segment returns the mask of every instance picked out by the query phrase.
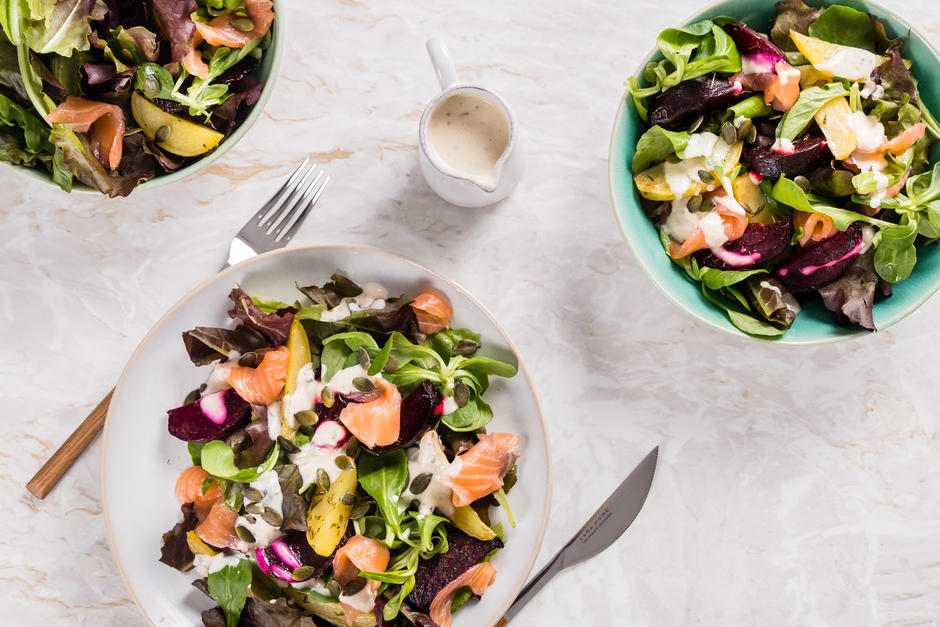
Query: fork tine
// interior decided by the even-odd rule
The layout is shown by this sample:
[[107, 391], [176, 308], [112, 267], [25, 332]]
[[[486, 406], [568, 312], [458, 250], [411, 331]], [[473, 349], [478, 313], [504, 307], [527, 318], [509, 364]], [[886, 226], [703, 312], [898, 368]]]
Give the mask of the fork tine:
[[302, 192], [299, 193], [297, 199], [283, 215], [282, 219], [273, 227], [268, 231], [272, 238], [277, 242], [279, 234], [285, 231], [287, 226], [293, 223], [293, 218], [298, 214], [300, 209], [307, 201], [325, 174], [321, 169], [316, 176], [306, 182]]
[[296, 198], [301, 195], [311, 179], [318, 171], [318, 167], [315, 162], [298, 180], [294, 187], [279, 206], [260, 224], [260, 228], [269, 235], [274, 232], [276, 225], [280, 223], [290, 208], [295, 202]]
[[259, 211], [249, 223], [253, 222], [259, 225], [265, 217], [278, 202], [286, 190], [294, 185], [296, 180], [303, 170], [307, 167], [310, 162], [309, 155], [300, 165], [295, 168], [281, 187]]
[[313, 196], [303, 209], [298, 214], [289, 228], [280, 235], [278, 239], [279, 243], [283, 242], [285, 246], [293, 237], [303, 223], [307, 215], [312, 208], [318, 201], [320, 197], [330, 180], [327, 175], [315, 192]]

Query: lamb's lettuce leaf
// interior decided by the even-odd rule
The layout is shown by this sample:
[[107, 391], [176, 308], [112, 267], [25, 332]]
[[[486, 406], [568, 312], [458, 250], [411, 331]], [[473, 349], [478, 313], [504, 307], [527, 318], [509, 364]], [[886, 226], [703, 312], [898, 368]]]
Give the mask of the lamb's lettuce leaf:
[[839, 5], [832, 5], [825, 9], [813, 23], [809, 26], [808, 31], [809, 36], [825, 41], [845, 46], [864, 49], [874, 53], [876, 40], [873, 22], [869, 14], [847, 6]]
[[681, 153], [687, 145], [691, 137], [691, 133], [683, 131], [677, 132], [668, 130], [656, 125], [647, 130], [638, 140], [632, 164], [633, 173], [641, 172], [652, 165], [666, 160], [666, 158], [675, 153]]
[[398, 508], [398, 502], [408, 478], [407, 454], [402, 449], [376, 455], [368, 453], [362, 455], [359, 460], [359, 484], [375, 501], [393, 538], [385, 538], [386, 544], [390, 544], [395, 538], [402, 536], [401, 523], [401, 515]]
[[241, 469], [235, 464], [235, 454], [231, 447], [222, 440], [214, 440], [209, 442], [202, 448], [200, 456], [203, 469], [210, 474], [219, 478], [242, 483], [250, 483], [275, 466], [279, 452], [279, 445], [275, 444], [268, 456], [263, 463], [256, 467]]
[[209, 573], [207, 580], [208, 591], [225, 615], [227, 627], [236, 627], [247, 600], [248, 594], [248, 588], [252, 581], [251, 562], [245, 558], [232, 565], [227, 565], [217, 571]]
[[776, 137], [793, 141], [811, 124], [816, 113], [826, 104], [833, 99], [846, 96], [850, 93], [850, 88], [841, 82], [833, 82], [821, 87], [811, 87], [800, 92], [799, 96], [791, 109], [785, 113], [776, 130]]

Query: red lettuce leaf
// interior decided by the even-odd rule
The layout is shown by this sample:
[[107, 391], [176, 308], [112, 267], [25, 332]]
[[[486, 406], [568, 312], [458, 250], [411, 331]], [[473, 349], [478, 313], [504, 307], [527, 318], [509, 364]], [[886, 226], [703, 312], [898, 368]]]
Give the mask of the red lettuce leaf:
[[161, 550], [160, 562], [184, 572], [190, 569], [194, 559], [194, 555], [188, 545], [186, 534], [195, 528], [197, 522], [194, 505], [190, 503], [182, 505], [181, 509], [184, 519], [162, 536], [163, 544]]
[[226, 359], [231, 350], [235, 350], [241, 353], [246, 353], [270, 346], [269, 340], [259, 332], [245, 325], [241, 325], [235, 329], [231, 329], [211, 327], [197, 327], [182, 334], [184, 345], [191, 360], [197, 366], [205, 365], [220, 359]]
[[847, 321], [871, 331], [876, 330], [873, 318], [873, 306], [879, 279], [874, 267], [872, 249], [862, 255], [859, 255], [847, 269], [843, 275], [831, 283], [818, 289], [820, 295], [826, 308], [835, 313], [839, 322]]
[[233, 303], [232, 309], [228, 312], [230, 317], [259, 332], [267, 338], [276, 346], [282, 345], [286, 342], [293, 317], [297, 310], [293, 307], [286, 307], [272, 313], [265, 313], [255, 305], [250, 296], [237, 286], [231, 292], [229, 296]]
[[197, 10], [196, 0], [151, 0], [154, 20], [165, 38], [170, 41], [172, 52], [172, 61], [181, 61], [191, 49], [195, 32], [195, 26], [190, 15]]
[[770, 38], [778, 47], [785, 51], [795, 51], [796, 47], [789, 35], [791, 29], [807, 36], [810, 25], [817, 20], [820, 14], [819, 9], [807, 5], [801, 0], [788, 0], [776, 4], [778, 14], [773, 22], [770, 32]]

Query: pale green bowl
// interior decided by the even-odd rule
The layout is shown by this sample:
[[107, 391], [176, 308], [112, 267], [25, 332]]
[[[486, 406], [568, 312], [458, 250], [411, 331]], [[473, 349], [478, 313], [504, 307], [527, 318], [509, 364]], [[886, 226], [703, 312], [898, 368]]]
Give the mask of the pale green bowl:
[[[223, 154], [241, 140], [260, 116], [266, 103], [273, 92], [283, 51], [283, 8], [285, 3], [281, 0], [273, 0], [275, 12], [277, 16], [271, 31], [272, 35], [270, 46], [265, 50], [260, 63], [253, 73], [263, 84], [261, 95], [241, 125], [209, 154], [176, 171], [159, 176], [138, 185], [133, 191], [152, 189], [185, 179], [203, 170], [220, 158]], [[21, 173], [58, 189], [57, 185], [51, 181], [44, 170], [22, 166], [11, 166]], [[92, 193], [103, 196], [101, 193], [76, 181], [71, 193]]]
[[[721, 311], [705, 300], [698, 286], [664, 252], [655, 227], [642, 211], [639, 196], [633, 183], [631, 166], [637, 139], [645, 131], [645, 124], [638, 117], [629, 95], [625, 93], [616, 117], [611, 140], [609, 160], [609, 181], [614, 210], [625, 238], [640, 266], [654, 283], [672, 302], [695, 318], [719, 330], [741, 337], [752, 337], [735, 328]], [[921, 97], [932, 112], [940, 114], [940, 56], [923, 35], [894, 12], [876, 3], [863, 0], [805, 0], [812, 6], [845, 5], [872, 13], [885, 23], [889, 36], [910, 36], [902, 51], [904, 56], [914, 61], [913, 72], [918, 80]], [[878, 329], [885, 329], [911, 313], [940, 288], [940, 245], [918, 249], [917, 265], [909, 279], [894, 286], [893, 296], [874, 305], [874, 320]], [[862, 328], [842, 328], [835, 323], [833, 314], [817, 300], [803, 308], [792, 326], [783, 337], [767, 340], [783, 344], [805, 345], [838, 341], [870, 333]], [[688, 20], [686, 24], [721, 15], [732, 16], [765, 33], [769, 21], [776, 13], [773, 0], [729, 0], [709, 6]], [[656, 50], [640, 67], [636, 75], [640, 79], [647, 62], [661, 57]], [[940, 141], [932, 149], [931, 157], [934, 162], [940, 158]]]

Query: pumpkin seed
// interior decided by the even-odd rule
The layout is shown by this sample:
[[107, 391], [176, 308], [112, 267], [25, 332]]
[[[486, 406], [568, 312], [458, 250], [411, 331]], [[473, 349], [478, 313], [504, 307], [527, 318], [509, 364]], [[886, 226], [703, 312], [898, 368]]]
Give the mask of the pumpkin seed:
[[745, 141], [750, 133], [750, 129], [754, 126], [752, 121], [750, 118], [746, 118], [737, 129], [737, 141]]
[[321, 401], [324, 406], [330, 408], [333, 406], [335, 399], [333, 392], [330, 388], [324, 387], [321, 392]]
[[225, 441], [233, 451], [238, 452], [243, 450], [249, 446], [251, 442], [250, 437], [245, 430], [239, 430], [226, 438]]
[[347, 455], [341, 455], [335, 458], [335, 463], [337, 467], [341, 470], [346, 471], [350, 471], [354, 469], [355, 465], [351, 458]]
[[296, 581], [304, 581], [313, 577], [316, 573], [316, 569], [311, 566], [301, 566], [301, 567], [294, 569], [292, 573], [292, 578]]
[[249, 487], [243, 490], [242, 494], [244, 499], [251, 502], [257, 502], [263, 500], [263, 495], [261, 491], [255, 488]]
[[468, 339], [462, 339], [454, 344], [452, 351], [454, 355], [467, 356], [474, 354], [479, 349], [479, 345], [476, 341]]
[[161, 87], [158, 79], [152, 75], [148, 75], [144, 81], [143, 85], [145, 94], [154, 99], [161, 91]]
[[294, 418], [301, 426], [314, 426], [318, 422], [319, 418], [314, 410], [302, 410], [294, 414]]
[[[351, 437], [348, 442], [346, 446], [346, 454], [350, 459], [350, 464], [357, 455], [361, 447], [359, 442], [355, 437]], [[342, 466], [340, 466], [340, 462], [337, 459], [337, 464], [341, 469], [346, 470], [351, 470], [352, 467], [345, 468]], [[345, 460], [341, 463], [346, 464]]]
[[245, 509], [248, 513], [253, 514], [261, 515], [265, 510], [264, 506], [259, 502], [251, 502], [245, 506]]
[[354, 387], [358, 390], [362, 392], [369, 392], [376, 389], [376, 387], [372, 380], [366, 377], [355, 377], [352, 382]]
[[463, 380], [456, 382], [454, 389], [454, 399], [458, 407], [464, 407], [470, 402], [470, 388]]
[[195, 402], [201, 398], [201, 394], [199, 389], [195, 389], [188, 393], [184, 400], [184, 405], [188, 405]]
[[715, 179], [713, 175], [707, 170], [702, 169], [698, 170], [697, 174], [701, 182], [705, 183], [706, 185], [714, 183]]
[[692, 196], [687, 202], [687, 207], [690, 212], [698, 212], [701, 208], [703, 200], [702, 196]]
[[703, 198], [703, 199], [700, 211], [708, 212], [715, 208], [716, 204], [712, 198], [707, 197]]
[[398, 366], [397, 361], [390, 355], [383, 369], [385, 372], [392, 373], [398, 370]]
[[811, 184], [808, 178], [802, 175], [797, 175], [793, 180], [802, 190], [807, 191], [811, 190]]
[[236, 526], [236, 535], [243, 541], [249, 543], [255, 543], [255, 538], [251, 531], [246, 528], [242, 526]]
[[244, 519], [251, 524], [255, 524], [257, 520], [255, 516], [247, 513], [243, 515]]
[[280, 527], [283, 521], [282, 515], [275, 510], [271, 509], [266, 509], [261, 513], [261, 517], [265, 522], [274, 527]]
[[737, 130], [732, 122], [729, 121], [724, 124], [721, 129], [721, 136], [724, 141], [728, 144], [734, 144], [737, 138]]
[[281, 449], [288, 453], [288, 454], [292, 454], [300, 452], [300, 449], [293, 441], [282, 435], [279, 435], [276, 442], [280, 445]]
[[255, 25], [252, 19], [245, 17], [238, 17], [231, 20], [230, 23], [232, 27], [241, 32], [249, 32], [255, 30]]
[[257, 366], [259, 362], [257, 353], [251, 351], [244, 354], [239, 358], [238, 363], [239, 366], [249, 367], [253, 367]]
[[701, 126], [704, 121], [704, 114], [699, 114], [693, 121], [689, 127], [688, 132], [693, 133]]
[[347, 596], [352, 596], [359, 592], [365, 587], [367, 580], [360, 576], [358, 576], [350, 581], [342, 590], [343, 594]]
[[758, 130], [756, 126], [752, 124], [749, 130], [747, 135], [746, 140], [749, 144], [756, 144], [758, 137]]
[[353, 506], [356, 502], [356, 498], [354, 494], [350, 493], [344, 493], [340, 499], [341, 504], [348, 507]]
[[352, 509], [350, 513], [350, 520], [356, 520], [366, 515], [372, 505], [368, 502], [360, 502], [355, 505]]
[[367, 370], [368, 371], [371, 365], [371, 359], [368, 353], [365, 348], [360, 346], [358, 349], [358, 355], [359, 363], [363, 370]]
[[333, 597], [338, 598], [342, 593], [342, 589], [338, 582], [334, 579], [331, 579], [327, 584], [327, 588], [330, 593]]
[[432, 473], [427, 472], [418, 475], [411, 483], [409, 490], [413, 494], [417, 495], [423, 493], [428, 487], [433, 477]]
[[329, 476], [327, 472], [322, 468], [318, 468], [316, 474], [316, 482], [324, 491], [328, 491], [330, 489], [331, 481]]
[[154, 136], [155, 141], [162, 142], [166, 141], [169, 137], [170, 133], [170, 129], [168, 125], [161, 125], [157, 130]]

